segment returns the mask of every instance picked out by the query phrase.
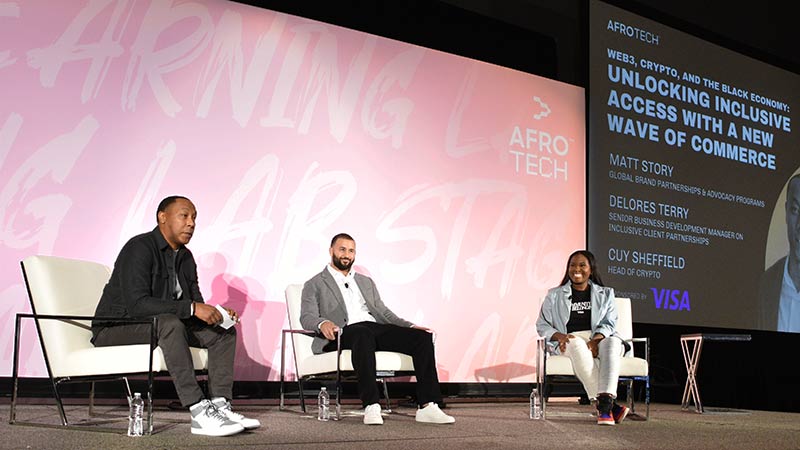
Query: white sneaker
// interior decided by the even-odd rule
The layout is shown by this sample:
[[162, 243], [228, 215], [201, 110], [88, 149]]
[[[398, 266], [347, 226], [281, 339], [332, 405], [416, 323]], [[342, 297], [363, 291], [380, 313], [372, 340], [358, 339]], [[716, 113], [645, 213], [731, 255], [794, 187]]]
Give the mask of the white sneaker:
[[417, 410], [415, 420], [422, 423], [444, 424], [455, 423], [455, 418], [444, 413], [435, 402], [431, 402], [425, 407]]
[[241, 414], [232, 411], [230, 402], [223, 397], [217, 397], [211, 401], [217, 408], [221, 414], [223, 414], [228, 420], [242, 425], [247, 430], [255, 429], [260, 427], [260, 421], [246, 417]]
[[379, 403], [374, 403], [365, 407], [364, 419], [363, 420], [364, 424], [369, 425], [382, 425], [384, 422], [381, 413], [382, 409]]
[[223, 415], [211, 401], [205, 399], [189, 409], [192, 417], [191, 422], [191, 433], [194, 434], [210, 436], [229, 436], [240, 432], [245, 429], [241, 424], [230, 421]]

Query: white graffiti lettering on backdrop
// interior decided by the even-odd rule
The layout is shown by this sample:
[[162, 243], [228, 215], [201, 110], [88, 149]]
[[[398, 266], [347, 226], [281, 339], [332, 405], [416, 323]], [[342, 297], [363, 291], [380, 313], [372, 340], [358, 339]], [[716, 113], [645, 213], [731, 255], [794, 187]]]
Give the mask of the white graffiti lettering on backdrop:
[[162, 185], [176, 153], [176, 145], [174, 141], [170, 140], [158, 151], [155, 158], [150, 164], [135, 194], [121, 227], [118, 244], [120, 249], [132, 237], [154, 226], [153, 205], [160, 201], [159, 195]]
[[[91, 115], [83, 118], [73, 130], [56, 137], [31, 154], [11, 176], [0, 192], [0, 244], [17, 249], [38, 246], [36, 252], [47, 254], [52, 252], [59, 230], [61, 222], [72, 204], [72, 200], [67, 195], [59, 193], [46, 194], [35, 198], [30, 198], [34, 188], [49, 181], [55, 185], [63, 183], [72, 169], [77, 159], [98, 129], [98, 123]], [[22, 122], [20, 117], [12, 115], [4, 126], [0, 138], [11, 140], [8, 142], [0, 141], [0, 150], [10, 147]], [[24, 222], [26, 216], [33, 217], [33, 221], [17, 226], [17, 221]]]
[[[265, 235], [271, 232], [275, 225], [270, 218], [272, 207], [276, 194], [276, 180], [280, 181], [279, 161], [277, 156], [269, 154], [263, 157], [249, 168], [212, 223], [201, 236], [210, 238], [201, 240], [195, 245], [199, 253], [212, 252], [218, 249], [225, 241], [242, 240], [242, 247], [236, 262], [235, 273], [243, 274], [252, 273], [259, 255], [258, 251]], [[255, 206], [244, 203], [252, 192], [256, 190], [261, 185]], [[250, 211], [250, 219], [237, 222], [237, 215], [242, 211]]]
[[326, 31], [326, 27], [316, 26], [306, 26], [298, 29], [319, 32], [319, 39], [311, 55], [311, 65], [309, 75], [301, 94], [301, 101], [306, 106], [301, 114], [297, 129], [299, 133], [304, 135], [308, 134], [315, 108], [324, 85], [328, 95], [329, 112], [328, 116], [332, 134], [338, 142], [342, 142], [351, 120], [366, 74], [367, 68], [375, 47], [375, 38], [367, 38], [359, 53], [351, 64], [350, 69], [340, 96], [339, 89], [338, 51], [335, 36]]
[[[210, 225], [201, 227], [192, 242], [192, 250], [199, 255], [217, 251], [224, 242], [239, 239], [243, 240], [240, 256], [236, 259], [238, 266], [232, 269], [237, 273], [250, 273], [253, 268], [263, 236], [273, 229], [274, 225], [269, 218], [272, 205], [267, 203], [275, 198], [274, 186], [279, 175], [279, 161], [275, 155], [266, 155], [249, 168]], [[176, 154], [176, 144], [170, 140], [158, 152], [141, 181], [122, 226], [119, 244], [121, 246], [134, 235], [149, 227], [151, 223], [153, 205], [159, 201], [158, 195]], [[248, 205], [247, 210], [252, 210], [250, 220], [237, 222], [236, 218], [246, 199], [257, 187], [263, 182], [256, 205], [252, 207]]]
[[[585, 207], [581, 204], [574, 204], [570, 202], [562, 202], [556, 206], [537, 212], [537, 223], [527, 224], [530, 246], [526, 250], [527, 259], [525, 270], [527, 284], [532, 289], [538, 289], [545, 290], [555, 286], [561, 279], [565, 272], [564, 251], [558, 244], [566, 239], [572, 239], [574, 236], [566, 236], [563, 231], [563, 219], [572, 209]], [[533, 300], [541, 302], [542, 298]]]
[[462, 119], [465, 111], [470, 103], [475, 86], [478, 80], [478, 72], [479, 67], [477, 63], [473, 63], [467, 72], [461, 85], [452, 111], [448, 119], [446, 133], [445, 150], [448, 155], [454, 158], [460, 158], [469, 155], [473, 153], [491, 150], [491, 146], [488, 140], [484, 137], [470, 139], [466, 139], [465, 142], [459, 142], [459, 136], [461, 129]]
[[[210, 41], [213, 34], [213, 24], [206, 6], [194, 3], [173, 4], [165, 1], [152, 1], [142, 22], [141, 31], [131, 48], [131, 59], [127, 68], [123, 88], [122, 104], [124, 109], [133, 111], [145, 77], [162, 109], [168, 116], [174, 117], [182, 108], [164, 81], [163, 76], [177, 70], [195, 60], [204, 50]], [[198, 19], [199, 23], [193, 32], [181, 40], [155, 51], [156, 45], [162, 33], [177, 23], [191, 18]]]
[[[287, 21], [286, 16], [277, 15], [270, 25], [268, 32], [258, 37], [249, 65], [245, 69], [244, 64], [242, 28], [242, 18], [240, 14], [226, 10], [220, 18], [211, 44], [212, 48], [208, 62], [202, 71], [194, 93], [197, 117], [204, 118], [208, 117], [217, 88], [223, 73], [228, 72], [230, 80], [230, 98], [234, 120], [243, 128], [248, 125], [264, 84], [267, 72], [275, 55], [279, 40], [284, 33]], [[285, 106], [291, 92], [290, 84], [296, 77], [299, 66], [299, 60], [288, 70], [291, 65], [288, 57], [281, 68], [282, 74], [276, 84], [271, 105], [281, 103]], [[275, 126], [293, 126], [289, 122], [275, 121]], [[283, 75], [284, 71], [294, 74], [288, 78]], [[278, 101], [277, 96], [283, 97]]]
[[0, 168], [2, 168], [5, 160], [14, 142], [23, 122], [22, 116], [16, 113], [11, 113], [0, 130]]
[[[331, 135], [340, 143], [344, 141], [366, 80], [367, 70], [372, 62], [377, 39], [371, 36], [364, 37], [361, 47], [348, 66], [346, 76], [341, 76], [337, 36], [330, 32], [331, 28], [320, 24], [306, 24], [293, 27], [287, 32], [291, 34], [286, 55], [269, 97], [268, 114], [259, 120], [262, 127], [297, 127], [298, 134], [308, 134], [317, 103], [324, 88]], [[242, 128], [249, 123], [256, 101], [265, 85], [266, 75], [274, 57], [279, 40], [286, 38], [286, 18], [277, 14], [266, 34], [259, 39], [249, 66], [245, 71], [241, 37], [241, 17], [227, 10], [219, 22], [212, 45], [211, 57], [197, 85], [195, 96], [199, 98], [197, 112], [198, 117], [207, 117], [224, 68], [228, 67], [233, 117]], [[392, 148], [400, 148], [408, 117], [415, 103], [407, 97], [385, 98], [396, 85], [404, 89], [410, 84], [425, 52], [421, 47], [399, 53], [389, 60], [367, 87], [361, 112], [362, 127], [372, 136], [378, 139], [391, 138]], [[310, 69], [304, 86], [295, 86], [303, 80], [299, 73], [306, 54], [310, 54]], [[300, 93], [296, 114], [288, 113], [291, 94], [299, 89]], [[314, 48], [309, 51], [309, 47], [315, 42]]]
[[[391, 146], [396, 149], [402, 147], [402, 139], [408, 118], [414, 107], [414, 102], [407, 98], [397, 98], [388, 100], [378, 105], [376, 98], [382, 99], [395, 83], [399, 84], [404, 89], [408, 87], [418, 66], [424, 54], [422, 49], [416, 48], [400, 53], [382, 69], [366, 93], [365, 100], [365, 107], [362, 111], [362, 122], [366, 131], [373, 137], [378, 139], [391, 138]], [[393, 119], [389, 124], [383, 123], [379, 118], [379, 112]], [[368, 108], [375, 104], [374, 108]]]
[[[223, 12], [216, 27], [206, 6], [193, 3], [174, 4], [164, 1], [155, 0], [150, 3], [129, 53], [122, 89], [122, 110], [134, 111], [146, 81], [162, 111], [173, 118], [184, 109], [165, 79], [166, 75], [179, 70], [196, 60], [210, 47], [208, 58], [203, 70], [185, 74], [198, 79], [193, 93], [196, 117], [208, 117], [223, 74], [228, 72], [232, 117], [242, 128], [248, 125], [263, 89], [268, 88], [267, 73], [279, 52], [283, 59], [268, 100], [268, 114], [258, 122], [264, 127], [296, 127], [298, 134], [307, 134], [320, 97], [324, 90], [331, 136], [343, 143], [357, 106], [361, 104], [361, 124], [366, 132], [377, 139], [389, 139], [393, 148], [400, 148], [407, 121], [415, 104], [409, 97], [397, 96], [397, 89], [405, 90], [409, 86], [426, 51], [423, 47], [402, 50], [389, 59], [373, 79], [367, 81], [367, 70], [372, 62], [377, 38], [365, 35], [361, 47], [348, 65], [340, 64], [338, 35], [331, 31], [334, 27], [310, 22], [286, 29], [287, 16], [275, 13], [268, 31], [257, 40], [249, 65], [245, 68], [242, 18], [239, 13], [229, 10]], [[81, 99], [84, 103], [97, 96], [113, 59], [123, 56], [125, 52], [120, 40], [137, 3], [124, 0], [94, 0], [81, 9], [52, 45], [28, 51], [28, 65], [39, 70], [40, 83], [45, 87], [54, 87], [59, 73], [65, 63], [89, 60], [91, 64], [83, 84]], [[80, 42], [90, 25], [113, 3], [113, 9], [101, 37], [95, 42]], [[196, 18], [197, 25], [179, 41], [173, 37], [168, 46], [155, 49], [171, 26]], [[300, 77], [300, 71], [306, 57], [310, 58], [308, 76]], [[292, 96], [297, 96], [296, 111], [289, 112]], [[290, 42], [286, 49], [278, 49], [279, 43], [288, 38]], [[341, 66], [346, 67], [346, 75], [342, 76]]]
[[[521, 123], [516, 102], [533, 91], [574, 91], [506, 69], [298, 17], [220, 0], [0, 0], [0, 73], [8, 93], [0, 105], [0, 246], [7, 269], [0, 277], [0, 316], [13, 325], [13, 311], [25, 311], [26, 300], [17, 261], [34, 252], [110, 262], [129, 238], [154, 227], [154, 206], [164, 194], [187, 194], [198, 204], [198, 231], [191, 242], [207, 301], [247, 306], [240, 343], [245, 350], [237, 359], [237, 374], [273, 380], [279, 359], [279, 330], [284, 320], [282, 296], [285, 285], [309, 279], [326, 261], [331, 232], [350, 231], [364, 242], [363, 266], [387, 291], [383, 293], [403, 317], [441, 329], [441, 379], [450, 381], [523, 368], [530, 359], [529, 336], [541, 292], [563, 276], [564, 246], [581, 245], [584, 233], [572, 225], [585, 208], [577, 201], [584, 187], [571, 182], [565, 195], [511, 171], [503, 161], [509, 123]], [[31, 339], [26, 376], [44, 373], [39, 352]], [[454, 306], [460, 312], [457, 327], [446, 322]]]
[[502, 322], [501, 316], [496, 313], [490, 313], [486, 317], [474, 331], [470, 333], [471, 341], [466, 345], [455, 372], [456, 379], [472, 379], [469, 373], [469, 369], [473, 364], [475, 359], [482, 354], [482, 361], [477, 363], [477, 367], [489, 367], [494, 365], [498, 346], [501, 336], [500, 326]]
[[[527, 213], [527, 196], [525, 188], [515, 183], [493, 180], [472, 179], [461, 182], [444, 184], [430, 187], [418, 185], [402, 196], [400, 201], [377, 226], [376, 235], [379, 240], [390, 243], [397, 242], [421, 241], [425, 248], [419, 256], [407, 262], [396, 263], [386, 260], [381, 262], [380, 269], [386, 279], [398, 284], [406, 284], [417, 279], [430, 268], [438, 252], [436, 234], [429, 225], [393, 226], [405, 216], [412, 215], [414, 208], [430, 201], [437, 201], [443, 211], [447, 211], [453, 203], [462, 200], [449, 234], [450, 238], [447, 249], [441, 288], [444, 299], [449, 299], [452, 293], [456, 269], [461, 256], [461, 247], [470, 224], [473, 208], [480, 198], [492, 196], [490, 201], [497, 202], [497, 194], [505, 194], [510, 196], [496, 219], [480, 253], [467, 259], [468, 272], [472, 274], [474, 286], [482, 288], [488, 268], [497, 264], [504, 264], [499, 292], [501, 298], [508, 292], [517, 262], [522, 255], [523, 226]], [[509, 241], [504, 248], [499, 248], [499, 239], [510, 226]]]
[[[467, 344], [464, 352], [453, 375], [454, 379], [484, 381], [509, 381], [513, 378], [532, 375], [535, 369], [533, 365], [516, 370], [509, 364], [498, 366], [498, 362], [517, 361], [534, 361], [536, 349], [536, 340], [538, 336], [535, 329], [535, 324], [529, 315], [525, 315], [511, 341], [511, 345], [501, 345], [509, 340], [503, 340], [503, 334], [509, 331], [503, 326], [504, 322], [499, 314], [494, 313], [487, 316], [471, 335], [471, 341]], [[474, 360], [483, 354], [483, 359], [477, 362]], [[471, 368], [477, 368], [476, 373], [470, 373]], [[483, 376], [478, 376], [477, 371], [483, 372]]]
[[[329, 244], [329, 227], [338, 219], [343, 217], [356, 196], [357, 184], [352, 174], [346, 171], [330, 171], [317, 173], [318, 163], [314, 162], [308, 168], [295, 192], [290, 197], [283, 229], [275, 257], [275, 269], [269, 276], [271, 285], [284, 286], [289, 282], [307, 278], [309, 274], [302, 264], [297, 264], [302, 243], [313, 243], [326, 257]], [[313, 209], [321, 194], [326, 194], [326, 201], [321, 209]], [[335, 190], [332, 199], [326, 191]], [[316, 260], [324, 261], [324, 257]]]
[[[96, 98], [113, 58], [118, 57], [124, 52], [119, 40], [125, 29], [128, 19], [122, 20], [130, 1], [126, 0], [95, 0], [90, 2], [79, 12], [60, 37], [50, 47], [33, 49], [28, 52], [28, 63], [30, 67], [40, 70], [39, 76], [42, 87], [52, 88], [64, 63], [90, 59], [91, 63], [82, 88], [81, 100], [84, 104], [91, 98]], [[115, 3], [108, 25], [97, 42], [78, 44], [87, 27], [110, 3]]]
[[[19, 18], [20, 14], [19, 5], [13, 2], [2, 2], [0, 5], [0, 19], [7, 17]], [[9, 66], [15, 63], [17, 59], [11, 57], [11, 50], [0, 50], [0, 70], [4, 67]]]
[[[52, 254], [63, 221], [73, 203], [70, 197], [59, 192], [78, 158], [91, 140], [98, 128], [98, 122], [91, 116], [85, 116], [73, 130], [57, 136], [32, 153], [12, 174], [0, 191], [0, 246], [12, 249], [25, 249], [33, 246], [32, 254]], [[20, 283], [8, 283], [0, 295], [0, 315], [5, 321], [0, 337], [7, 344], [2, 361], [7, 362], [11, 359], [14, 328], [13, 321], [15, 312], [29, 311], [24, 286]], [[6, 159], [24, 122], [23, 117], [12, 112], [0, 130], [0, 168], [5, 168]], [[44, 374], [41, 357], [33, 345], [22, 345], [19, 363], [26, 368], [26, 376], [38, 376]], [[33, 327], [23, 327], [22, 334], [23, 342], [36, 342]]]

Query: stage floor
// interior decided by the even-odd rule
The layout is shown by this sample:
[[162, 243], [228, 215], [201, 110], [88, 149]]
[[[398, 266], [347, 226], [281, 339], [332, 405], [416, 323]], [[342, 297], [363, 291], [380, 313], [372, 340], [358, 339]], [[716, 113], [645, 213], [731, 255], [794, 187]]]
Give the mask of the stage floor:
[[[125, 436], [127, 408], [123, 405], [97, 407], [99, 415], [89, 418], [87, 405], [69, 405], [67, 415], [76, 424], [99, 420], [112, 432], [104, 433], [86, 431], [98, 425], [80, 425], [83, 429], [68, 429], [8, 424], [10, 407], [7, 403], [0, 405], [0, 412], [4, 418], [0, 426], [0, 449], [212, 449], [216, 448], [271, 449], [363, 449], [395, 448], [435, 450], [475, 448], [496, 449], [528, 448], [555, 449], [603, 449], [624, 450], [647, 449], [777, 449], [800, 448], [800, 415], [791, 413], [733, 410], [702, 415], [681, 411], [679, 405], [651, 404], [649, 422], [633, 416], [614, 428], [597, 426], [590, 407], [573, 402], [548, 404], [548, 421], [528, 420], [528, 402], [471, 402], [455, 401], [448, 404], [446, 411], [457, 419], [454, 425], [417, 424], [414, 420], [414, 408], [397, 406], [391, 414], [384, 415], [384, 426], [364, 426], [355, 405], [346, 405], [342, 421], [318, 422], [313, 414], [301, 414], [298, 406], [292, 404], [289, 410], [280, 411], [276, 405], [242, 402], [237, 410], [262, 422], [260, 429], [226, 438], [199, 437], [190, 434], [189, 414], [160, 407], [155, 410], [156, 434], [134, 439]], [[39, 404], [18, 405], [17, 420], [58, 425], [56, 406]]]

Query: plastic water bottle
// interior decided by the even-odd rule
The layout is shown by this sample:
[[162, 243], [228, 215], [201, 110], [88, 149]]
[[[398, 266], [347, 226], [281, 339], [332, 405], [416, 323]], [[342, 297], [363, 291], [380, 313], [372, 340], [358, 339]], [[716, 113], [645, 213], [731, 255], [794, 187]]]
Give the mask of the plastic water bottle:
[[323, 421], [328, 421], [330, 417], [330, 411], [329, 407], [330, 403], [330, 399], [329, 394], [326, 387], [322, 387], [319, 393], [318, 398], [318, 420]]
[[144, 401], [138, 391], [130, 401], [129, 418], [129, 422], [127, 436], [143, 436], [143, 423]]
[[530, 395], [530, 419], [535, 419], [537, 420], [542, 418], [542, 413], [540, 399], [539, 394], [537, 388], [533, 388], [533, 389]]

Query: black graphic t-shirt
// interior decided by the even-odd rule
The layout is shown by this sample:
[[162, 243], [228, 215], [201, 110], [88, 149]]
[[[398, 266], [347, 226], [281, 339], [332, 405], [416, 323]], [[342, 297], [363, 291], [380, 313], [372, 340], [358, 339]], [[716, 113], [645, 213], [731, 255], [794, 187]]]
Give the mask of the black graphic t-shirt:
[[589, 288], [583, 291], [572, 289], [572, 300], [570, 317], [567, 323], [567, 332], [569, 333], [577, 331], [587, 330], [591, 330], [591, 293]]

